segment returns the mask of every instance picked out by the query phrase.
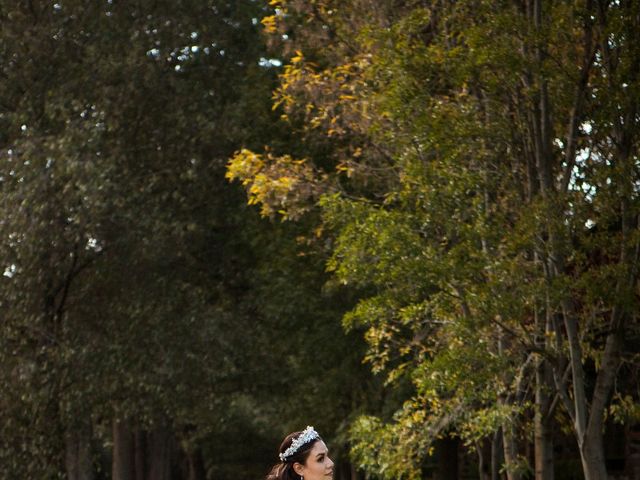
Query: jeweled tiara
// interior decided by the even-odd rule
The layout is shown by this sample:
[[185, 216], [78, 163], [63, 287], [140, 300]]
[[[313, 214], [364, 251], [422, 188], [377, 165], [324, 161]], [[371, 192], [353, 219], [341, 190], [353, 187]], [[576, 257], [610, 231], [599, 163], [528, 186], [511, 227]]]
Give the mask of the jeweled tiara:
[[284, 452], [279, 454], [279, 457], [281, 461], [285, 462], [287, 458], [295, 454], [302, 446], [315, 439], [319, 438], [319, 435], [312, 426], [307, 426], [305, 430], [297, 437], [293, 440], [291, 445]]

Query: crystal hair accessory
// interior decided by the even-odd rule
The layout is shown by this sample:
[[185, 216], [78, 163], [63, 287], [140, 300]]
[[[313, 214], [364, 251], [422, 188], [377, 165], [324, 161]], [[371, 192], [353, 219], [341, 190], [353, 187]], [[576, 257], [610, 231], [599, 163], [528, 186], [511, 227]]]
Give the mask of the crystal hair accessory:
[[305, 430], [297, 437], [293, 440], [290, 446], [284, 452], [279, 454], [280, 460], [284, 462], [289, 457], [295, 454], [302, 446], [315, 439], [319, 438], [319, 435], [312, 426], [307, 426]]

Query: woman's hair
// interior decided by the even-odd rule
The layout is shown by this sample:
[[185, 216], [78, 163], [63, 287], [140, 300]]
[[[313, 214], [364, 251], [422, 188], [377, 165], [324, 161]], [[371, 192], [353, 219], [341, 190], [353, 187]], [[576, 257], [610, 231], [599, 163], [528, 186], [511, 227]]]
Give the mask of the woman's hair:
[[[315, 443], [322, 440], [318, 435], [317, 437], [301, 446], [296, 452], [289, 456], [284, 460], [274, 465], [267, 476], [265, 480], [300, 480], [300, 476], [294, 471], [293, 467], [294, 463], [306, 464], [305, 463]], [[293, 441], [301, 435], [304, 431], [297, 431], [286, 436], [279, 448], [278, 453], [281, 455], [292, 445]]]

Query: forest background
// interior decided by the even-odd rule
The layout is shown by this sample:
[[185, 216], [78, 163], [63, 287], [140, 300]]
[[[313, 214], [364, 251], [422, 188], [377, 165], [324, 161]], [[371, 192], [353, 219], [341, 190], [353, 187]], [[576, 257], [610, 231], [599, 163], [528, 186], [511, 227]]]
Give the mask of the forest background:
[[324, 436], [337, 462], [336, 478], [537, 478], [640, 478], [638, 359], [638, 258], [640, 254], [638, 140], [640, 88], [640, 5], [634, 1], [420, 1], [314, 0], [46, 1], [0, 1], [0, 248], [3, 272], [0, 282], [0, 478], [152, 480], [264, 477], [283, 435], [312, 423]]

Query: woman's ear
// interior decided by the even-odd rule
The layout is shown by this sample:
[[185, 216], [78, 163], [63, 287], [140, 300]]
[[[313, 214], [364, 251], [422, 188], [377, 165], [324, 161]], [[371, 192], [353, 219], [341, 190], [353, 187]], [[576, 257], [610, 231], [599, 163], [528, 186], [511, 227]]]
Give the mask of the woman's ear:
[[303, 474], [304, 468], [302, 464], [298, 462], [295, 462], [292, 467], [296, 474], [300, 475], [298, 476], [303, 476]]

